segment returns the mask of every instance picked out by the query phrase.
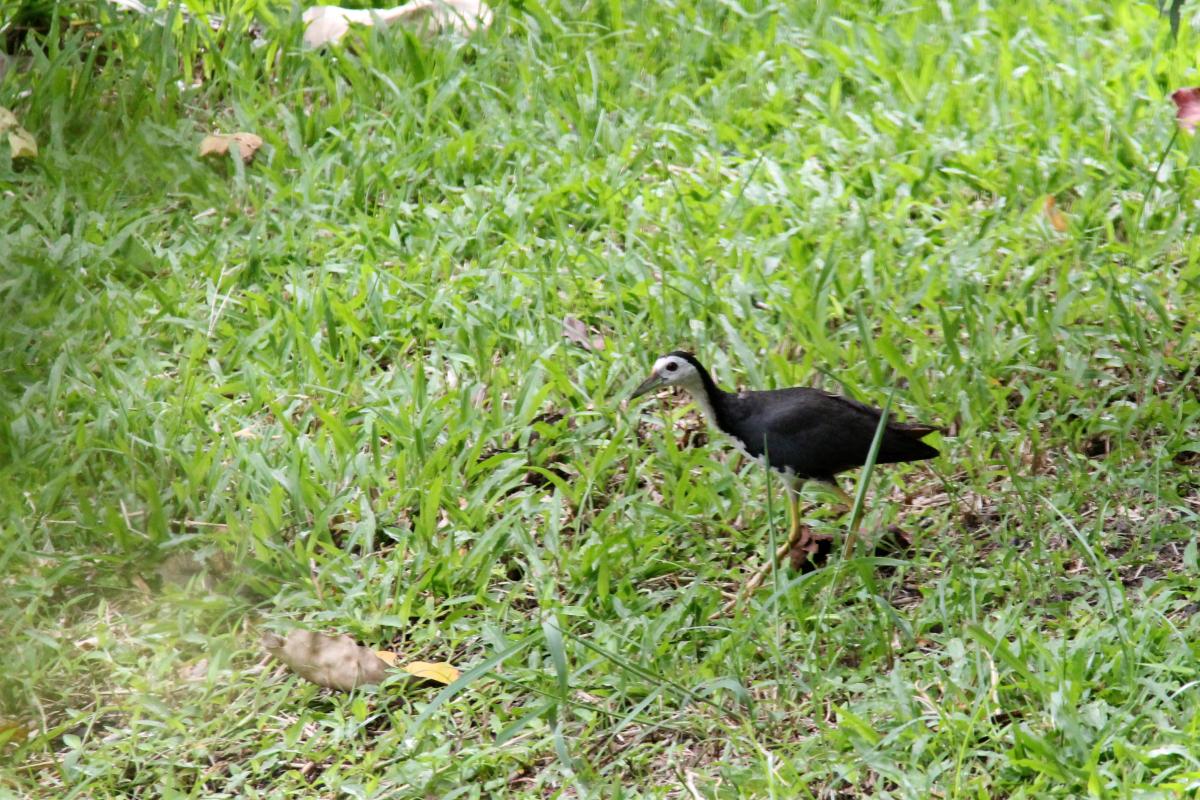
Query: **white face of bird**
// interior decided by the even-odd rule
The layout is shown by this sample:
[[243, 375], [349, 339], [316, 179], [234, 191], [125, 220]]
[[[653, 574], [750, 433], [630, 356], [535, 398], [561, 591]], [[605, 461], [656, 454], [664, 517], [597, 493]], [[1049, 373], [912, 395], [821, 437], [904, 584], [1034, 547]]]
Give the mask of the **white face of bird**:
[[636, 398], [662, 386], [681, 386], [694, 392], [702, 389], [703, 383], [699, 373], [695, 366], [685, 358], [673, 354], [661, 357], [656, 361], [648, 378], [636, 388], [631, 398]]

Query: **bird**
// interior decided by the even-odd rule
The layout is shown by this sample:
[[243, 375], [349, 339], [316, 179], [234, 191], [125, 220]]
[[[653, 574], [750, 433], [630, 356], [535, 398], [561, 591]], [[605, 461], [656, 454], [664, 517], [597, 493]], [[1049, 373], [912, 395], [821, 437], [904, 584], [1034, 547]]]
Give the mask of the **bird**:
[[[788, 486], [790, 525], [787, 544], [780, 548], [781, 555], [788, 552], [802, 538], [798, 494], [808, 480], [826, 484], [849, 508], [854, 502], [835, 480], [838, 474], [866, 463], [883, 410], [817, 388], [797, 387], [760, 391], [728, 392], [719, 387], [703, 364], [691, 353], [679, 349], [656, 359], [650, 374], [632, 393], [631, 401], [665, 385], [683, 388], [698, 406], [708, 424], [728, 436], [736, 449], [749, 459], [768, 465]], [[939, 451], [921, 439], [941, 429], [933, 425], [897, 422], [889, 415], [876, 456], [876, 464], [921, 461], [939, 456]], [[847, 538], [845, 552], [852, 552], [854, 531]]]

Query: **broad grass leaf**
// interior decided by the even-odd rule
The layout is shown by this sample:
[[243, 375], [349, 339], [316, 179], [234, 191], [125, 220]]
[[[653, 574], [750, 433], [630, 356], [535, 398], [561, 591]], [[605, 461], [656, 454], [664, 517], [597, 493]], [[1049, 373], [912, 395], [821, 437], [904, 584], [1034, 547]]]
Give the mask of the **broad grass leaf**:
[[200, 157], [219, 156], [225, 156], [233, 147], [236, 151], [246, 165], [250, 163], [263, 143], [262, 138], [255, 134], [247, 132], [239, 132], [232, 134], [217, 134], [204, 137], [199, 145], [199, 153]]

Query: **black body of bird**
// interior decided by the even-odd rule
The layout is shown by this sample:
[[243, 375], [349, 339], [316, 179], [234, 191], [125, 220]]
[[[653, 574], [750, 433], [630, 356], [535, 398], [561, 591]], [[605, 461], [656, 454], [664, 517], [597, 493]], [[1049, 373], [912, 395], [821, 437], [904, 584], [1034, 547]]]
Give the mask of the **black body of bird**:
[[[814, 388], [801, 387], [734, 393], [720, 389], [702, 364], [690, 353], [676, 350], [659, 360], [654, 373], [635, 393], [635, 397], [661, 385], [677, 384], [688, 390], [714, 426], [733, 438], [740, 449], [753, 458], [763, 460], [795, 481], [815, 480], [833, 484], [837, 473], [863, 465], [868, 457], [882, 411], [859, 402]], [[934, 426], [900, 423], [890, 419], [884, 431], [875, 463], [883, 464], [917, 461], [936, 457], [939, 451], [920, 439], [938, 429]], [[678, 363], [679, 359], [687, 363], [691, 372]]]
[[[800, 489], [807, 480], [817, 480], [831, 487], [848, 510], [854, 503], [836, 481], [836, 473], [866, 464], [883, 411], [818, 389], [801, 387], [763, 391], [727, 392], [719, 388], [703, 365], [691, 353], [676, 351], [657, 359], [650, 376], [632, 393], [635, 398], [663, 385], [676, 385], [686, 389], [711, 424], [730, 437], [745, 455], [767, 463], [786, 478], [790, 523], [788, 541], [776, 552], [776, 560], [791, 552], [811, 552], [812, 541], [802, 523], [798, 500]], [[900, 423], [888, 418], [875, 461], [882, 464], [925, 460], [939, 455], [937, 450], [920, 439], [939, 429], [929, 425]], [[775, 561], [767, 561], [744, 587], [746, 595], [761, 583]], [[852, 519], [844, 550], [846, 554], [853, 553], [859, 515]]]

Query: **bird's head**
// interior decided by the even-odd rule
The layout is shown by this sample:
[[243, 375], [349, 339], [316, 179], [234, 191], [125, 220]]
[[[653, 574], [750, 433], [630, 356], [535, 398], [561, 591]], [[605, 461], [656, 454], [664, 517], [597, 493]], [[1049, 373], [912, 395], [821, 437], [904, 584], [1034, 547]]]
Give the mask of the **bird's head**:
[[636, 398], [662, 386], [680, 386], [692, 392], [701, 391], [703, 387], [702, 368], [693, 355], [684, 351], [676, 351], [663, 356], [656, 361], [649, 377], [636, 388], [630, 399]]

